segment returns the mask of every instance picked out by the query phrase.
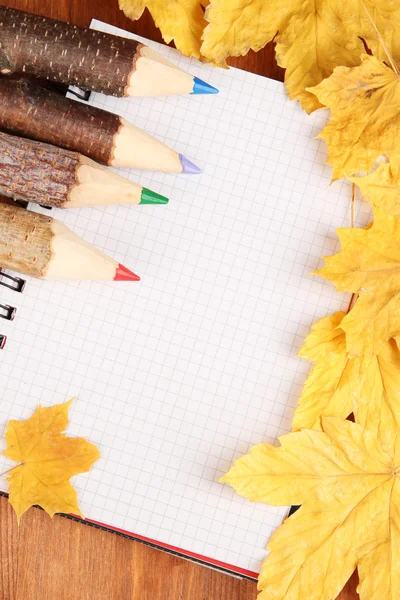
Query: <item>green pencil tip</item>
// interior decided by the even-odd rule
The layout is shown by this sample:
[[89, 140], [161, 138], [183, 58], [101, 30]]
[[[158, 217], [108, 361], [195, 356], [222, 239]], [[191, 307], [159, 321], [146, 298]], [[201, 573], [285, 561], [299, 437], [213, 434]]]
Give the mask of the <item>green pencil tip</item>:
[[141, 199], [140, 204], [152, 205], [153, 204], [167, 204], [169, 200], [165, 197], [150, 190], [146, 188], [142, 188]]

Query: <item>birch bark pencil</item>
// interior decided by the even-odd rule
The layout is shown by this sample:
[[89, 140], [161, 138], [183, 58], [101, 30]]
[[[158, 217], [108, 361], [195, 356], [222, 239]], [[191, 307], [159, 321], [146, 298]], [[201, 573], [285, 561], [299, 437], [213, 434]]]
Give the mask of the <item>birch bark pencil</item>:
[[9, 8], [0, 5], [0, 70], [3, 74], [18, 73], [25, 73], [63, 83], [76, 85], [82, 88], [120, 97], [139, 96], [151, 96], [173, 94], [208, 94], [218, 92], [215, 88], [181, 70], [148, 47], [134, 40], [115, 36]]
[[25, 139], [0, 132], [0, 193], [17, 201], [23, 201], [61, 208], [70, 208], [112, 204], [166, 204], [168, 199], [121, 177], [105, 167], [78, 153], [63, 149], [51, 145]]
[[140, 278], [128, 269], [103, 253], [68, 229], [64, 224], [52, 218], [17, 207], [4, 204], [0, 204], [0, 266], [40, 279], [55, 280], [93, 280], [138, 281]]
[[14, 79], [0, 76], [0, 128], [16, 134], [56, 145], [83, 154], [96, 161], [111, 166], [153, 170], [157, 171], [193, 174], [200, 173], [200, 169], [182, 155], [131, 124], [121, 117], [107, 111], [62, 96], [26, 79]]

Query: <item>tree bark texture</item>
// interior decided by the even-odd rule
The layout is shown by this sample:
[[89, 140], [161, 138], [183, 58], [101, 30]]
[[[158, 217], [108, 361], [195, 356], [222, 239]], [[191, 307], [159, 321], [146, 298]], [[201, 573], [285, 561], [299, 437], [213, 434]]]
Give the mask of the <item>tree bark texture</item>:
[[96, 161], [107, 165], [111, 163], [114, 149], [114, 139], [121, 126], [121, 118], [113, 113], [67, 98], [62, 95], [44, 88], [26, 79], [14, 79], [6, 77], [0, 77], [0, 128], [9, 132], [40, 141], [45, 142], [84, 154]]
[[37, 203], [61, 208], [68, 202], [71, 190], [77, 182], [77, 171], [81, 163], [79, 154], [50, 145], [25, 139], [0, 132], [0, 193], [15, 200], [30, 201]]
[[82, 88], [120, 97], [125, 96], [130, 74], [135, 70], [135, 62], [140, 55], [141, 44], [133, 40], [115, 36], [9, 8], [5, 6], [0, 6], [0, 72], [6, 75], [12, 73], [25, 73], [62, 83], [76, 85]]
[[41, 278], [51, 257], [51, 240], [54, 234], [51, 229], [52, 218], [13, 206], [0, 203], [0, 266]]

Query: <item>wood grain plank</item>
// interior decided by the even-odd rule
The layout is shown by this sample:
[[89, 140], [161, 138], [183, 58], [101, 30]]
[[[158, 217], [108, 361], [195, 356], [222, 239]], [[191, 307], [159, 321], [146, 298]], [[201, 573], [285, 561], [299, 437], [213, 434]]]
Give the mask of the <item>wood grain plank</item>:
[[19, 549], [19, 532], [16, 526], [16, 517], [12, 508], [4, 498], [0, 498], [0, 555], [1, 559], [0, 586], [0, 598], [3, 600], [15, 600], [18, 569]]
[[256, 583], [231, 577], [128, 539], [56, 515], [52, 520], [40, 509], [32, 509], [23, 516], [19, 530], [13, 513], [5, 498], [0, 498], [0, 517], [2, 525], [2, 573], [0, 595], [2, 600], [190, 600], [197, 598], [206, 600], [254, 600], [256, 596]]
[[[41, 510], [33, 509], [24, 516], [20, 529], [6, 499], [0, 498], [1, 546], [0, 600], [232, 600], [256, 600], [256, 583], [230, 577], [129, 540], [59, 517], [50, 520]], [[147, 10], [139, 21], [134, 23], [126, 18], [119, 9], [117, 0], [8, 0], [4, 2], [0, 0], [0, 4], [87, 26], [93, 17], [160, 42], [162, 39]], [[245, 57], [230, 60], [230, 64], [246, 70], [283, 81], [283, 70], [276, 65], [273, 44], [269, 44], [258, 53], [251, 52]], [[356, 600], [358, 596], [355, 591], [357, 580], [354, 576], [337, 600]]]
[[357, 586], [359, 581], [357, 571], [355, 571], [338, 597], [337, 600], [358, 600], [359, 596], [356, 591]]

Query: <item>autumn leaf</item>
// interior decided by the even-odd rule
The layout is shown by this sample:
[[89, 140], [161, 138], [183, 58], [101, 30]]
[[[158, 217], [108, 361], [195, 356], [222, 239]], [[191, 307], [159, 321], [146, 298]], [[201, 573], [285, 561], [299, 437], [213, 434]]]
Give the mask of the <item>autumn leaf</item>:
[[62, 433], [68, 425], [68, 411], [71, 401], [48, 408], [39, 407], [31, 418], [21, 422], [13, 420], [8, 423], [6, 434], [7, 448], [4, 453], [6, 457], [20, 464], [11, 470], [7, 477], [9, 485], [9, 500], [15, 511], [19, 522], [23, 513], [33, 505], [38, 504], [52, 517], [56, 512], [81, 514], [77, 502], [77, 493], [68, 480], [74, 475], [88, 471], [100, 455], [96, 447], [82, 438], [70, 438]]
[[394, 438], [391, 447], [384, 451], [372, 433], [358, 424], [330, 417], [322, 417], [322, 431], [303, 430], [280, 438], [281, 447], [276, 448], [264, 443], [254, 447], [249, 455], [240, 458], [221, 480], [234, 487], [237, 492], [253, 501], [282, 506], [302, 504], [301, 508], [283, 523], [273, 535], [268, 546], [270, 553], [263, 564], [259, 580], [260, 600], [331, 600], [337, 596], [357, 566], [359, 571], [361, 600], [392, 600], [398, 597], [400, 586], [400, 452], [399, 436]]
[[388, 162], [399, 153], [398, 140], [400, 132], [400, 80], [398, 75], [390, 68], [373, 56], [363, 55], [361, 65], [353, 68], [337, 67], [331, 76], [309, 91], [313, 92], [321, 103], [331, 109], [331, 118], [320, 135], [328, 144], [328, 162], [333, 166], [333, 179], [369, 174], [380, 157], [384, 157]]
[[350, 177], [349, 179], [359, 187], [365, 199], [373, 205], [388, 213], [400, 216], [400, 154], [391, 155], [390, 162], [382, 162], [371, 174], [361, 177]]
[[119, 0], [119, 5], [128, 18], [135, 20], [140, 18], [145, 8], [149, 10], [157, 27], [161, 30], [165, 42], [169, 43], [174, 40], [176, 47], [186, 56], [191, 57], [200, 58], [201, 37], [206, 24], [202, 7], [202, 2], [198, 0]]
[[294, 414], [292, 425], [294, 430], [321, 428], [321, 416], [332, 416], [344, 419], [354, 412], [356, 422], [370, 430], [379, 440], [384, 450], [390, 448], [397, 433], [400, 429], [400, 352], [395, 340], [390, 340], [383, 345], [378, 355], [364, 355], [350, 360], [346, 350], [346, 335], [340, 325], [347, 313], [337, 312], [332, 315], [319, 320], [313, 327], [299, 353], [302, 357], [316, 362], [306, 382], [297, 408]]
[[[315, 0], [290, 0], [286, 2], [274, 0], [212, 0], [205, 16], [210, 23], [204, 31], [201, 52], [209, 60], [223, 65], [228, 56], [244, 55], [251, 49], [257, 51], [272, 40], [276, 40], [276, 52], [278, 63], [286, 69], [285, 83], [290, 97], [299, 99], [304, 109], [310, 112], [321, 106], [314, 95], [305, 89], [316, 85], [331, 74], [337, 65], [354, 66], [360, 64], [360, 57], [365, 51], [362, 38], [378, 59], [384, 60], [386, 55], [379, 41], [375, 30], [360, 0], [337, 1]], [[394, 57], [400, 59], [400, 41], [397, 33], [400, 23], [400, 4], [394, 0], [365, 1], [365, 5]]]
[[316, 273], [337, 284], [338, 291], [347, 291], [359, 294], [359, 298], [350, 312], [341, 322], [341, 328], [346, 332], [346, 347], [351, 358], [363, 354], [378, 354], [386, 341], [400, 335], [400, 222], [399, 218], [375, 209], [375, 219], [371, 227], [365, 229], [351, 228], [338, 230], [342, 248], [335, 256], [325, 257], [326, 265]]

